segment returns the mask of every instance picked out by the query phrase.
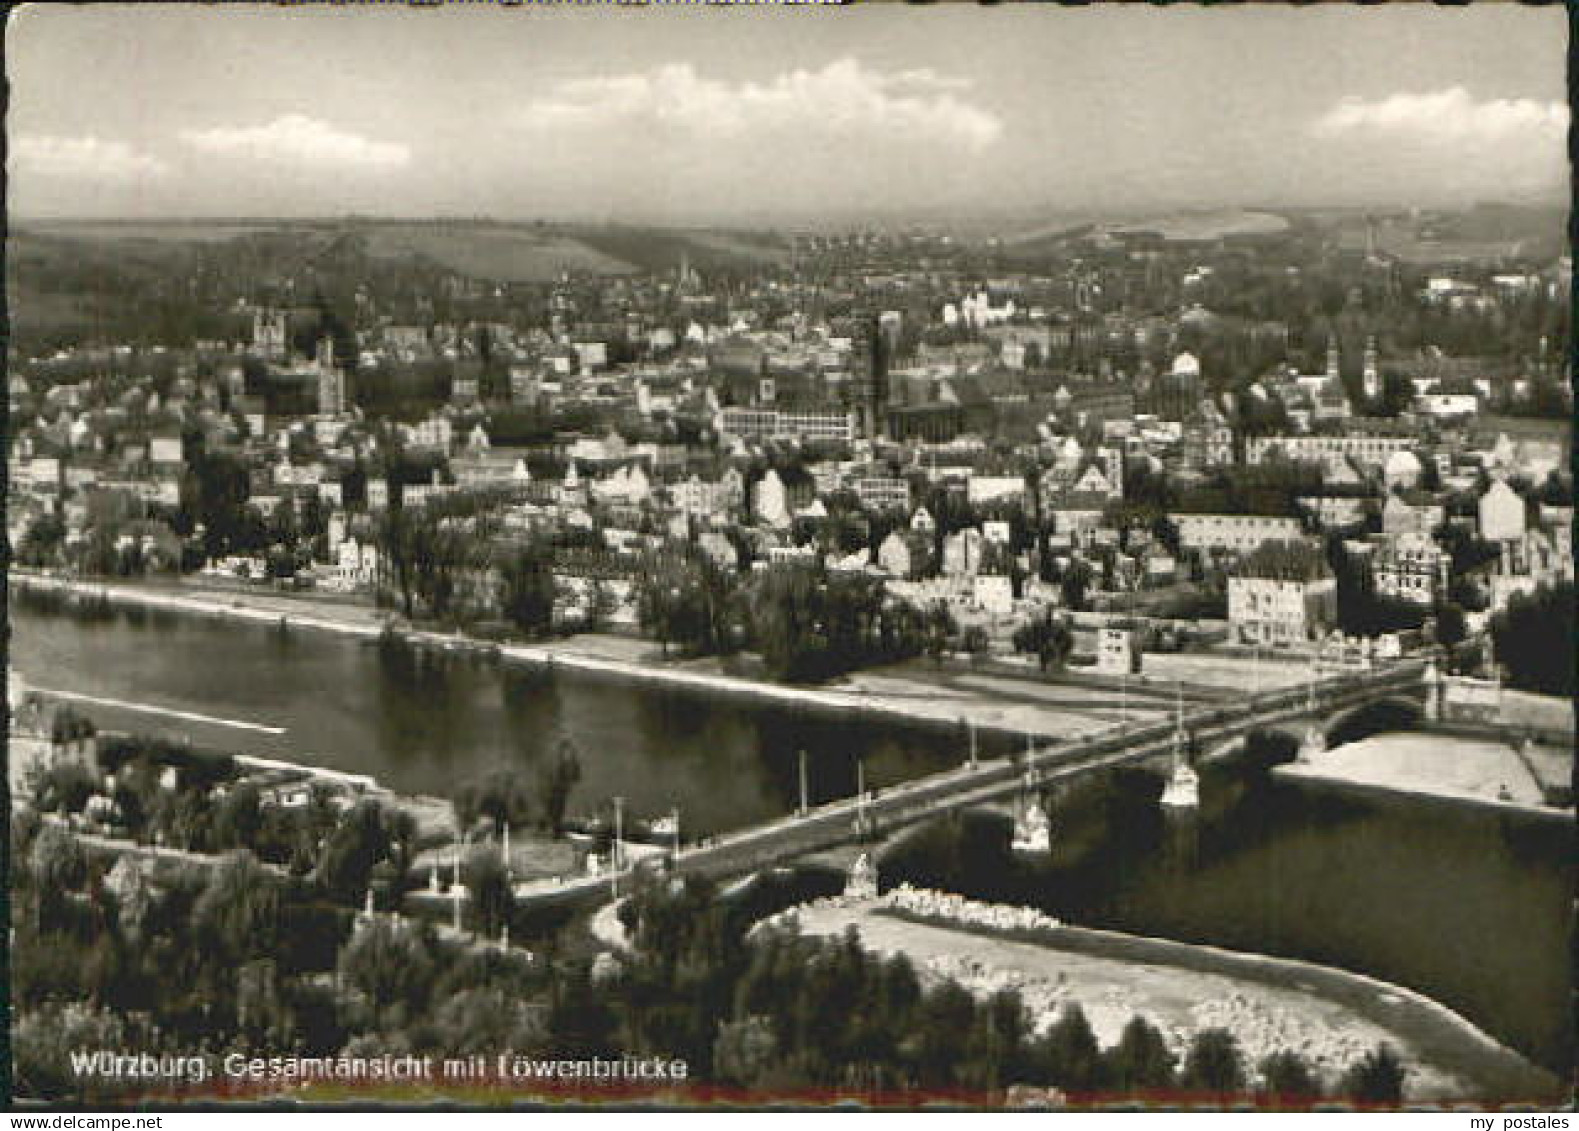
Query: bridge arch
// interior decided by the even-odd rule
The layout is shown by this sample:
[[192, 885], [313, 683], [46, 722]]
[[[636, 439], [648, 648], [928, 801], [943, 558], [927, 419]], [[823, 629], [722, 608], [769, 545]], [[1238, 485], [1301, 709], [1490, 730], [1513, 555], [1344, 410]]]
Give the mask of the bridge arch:
[[1420, 699], [1405, 695], [1392, 695], [1344, 709], [1327, 718], [1321, 728], [1326, 744], [1330, 747], [1353, 742], [1382, 732], [1415, 728], [1425, 715], [1424, 704]]

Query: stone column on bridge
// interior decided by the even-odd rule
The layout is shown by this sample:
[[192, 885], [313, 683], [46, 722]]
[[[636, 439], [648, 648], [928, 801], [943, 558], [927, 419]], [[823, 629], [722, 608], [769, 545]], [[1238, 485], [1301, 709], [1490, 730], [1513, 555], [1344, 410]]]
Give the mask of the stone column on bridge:
[[1032, 794], [1022, 806], [1015, 824], [1012, 847], [1015, 852], [1042, 855], [1050, 854], [1052, 832], [1051, 821], [1039, 800]]
[[1424, 716], [1427, 721], [1439, 723], [1445, 714], [1443, 701], [1445, 692], [1444, 680], [1434, 655], [1427, 663], [1423, 673], [1423, 680], [1426, 686], [1426, 696], [1424, 708]]
[[843, 893], [844, 898], [854, 900], [866, 900], [875, 899], [878, 894], [878, 870], [868, 854], [863, 852], [859, 854], [849, 869]]
[[1307, 729], [1297, 755], [1297, 762], [1307, 764], [1326, 751], [1327, 747], [1326, 738], [1318, 722], [1313, 721]]

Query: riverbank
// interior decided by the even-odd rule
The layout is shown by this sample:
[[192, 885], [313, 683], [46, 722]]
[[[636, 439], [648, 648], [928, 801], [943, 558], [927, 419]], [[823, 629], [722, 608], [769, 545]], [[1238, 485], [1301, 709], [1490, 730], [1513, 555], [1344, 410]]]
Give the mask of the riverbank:
[[1408, 1101], [1421, 1103], [1550, 1098], [1561, 1085], [1444, 1006], [1400, 987], [1319, 965], [1111, 932], [1065, 926], [1031, 931], [1007, 931], [928, 919], [904, 911], [887, 895], [874, 901], [824, 900], [800, 906], [784, 918], [809, 935], [837, 937], [853, 926], [865, 947], [883, 954], [905, 953], [925, 979], [952, 978], [980, 997], [1011, 987], [1020, 993], [1038, 1029], [1047, 1027], [1067, 1004], [1080, 1004], [1102, 1045], [1114, 1044], [1131, 1017], [1139, 1014], [1158, 1026], [1176, 1054], [1203, 1028], [1224, 1027], [1235, 1033], [1250, 1066], [1280, 1048], [1298, 1052], [1330, 1083], [1357, 1058], [1384, 1040], [1394, 1045], [1412, 1070], [1405, 1086]]
[[1545, 818], [1572, 819], [1574, 809], [1545, 804], [1548, 791], [1571, 780], [1574, 751], [1536, 745], [1521, 751], [1508, 742], [1489, 737], [1427, 731], [1420, 732], [1386, 732], [1305, 756], [1300, 762], [1274, 769], [1274, 776], [1348, 790], [1471, 804]]
[[[455, 634], [398, 627], [400, 637], [415, 647], [441, 651], [482, 651], [509, 665], [572, 673], [582, 677], [685, 691], [845, 719], [892, 720], [952, 733], [968, 722], [981, 735], [1021, 743], [1026, 735], [1062, 738], [1101, 731], [1123, 716], [1138, 719], [1167, 711], [1171, 704], [1102, 692], [1077, 683], [1069, 685], [985, 674], [920, 671], [906, 665], [853, 674], [836, 687], [785, 685], [724, 673], [715, 660], [686, 661], [659, 659], [648, 642], [608, 636], [580, 636], [545, 643], [493, 645]], [[72, 595], [75, 599], [210, 619], [229, 619], [282, 629], [323, 631], [373, 641], [395, 625], [396, 618], [371, 606], [292, 595], [207, 589], [194, 585], [74, 580], [12, 570], [8, 584], [24, 590]]]

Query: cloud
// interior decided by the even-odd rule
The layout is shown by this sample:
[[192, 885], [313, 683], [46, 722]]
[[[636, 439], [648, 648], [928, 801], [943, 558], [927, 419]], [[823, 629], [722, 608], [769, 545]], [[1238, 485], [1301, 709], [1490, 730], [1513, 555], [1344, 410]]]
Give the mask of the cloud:
[[17, 173], [56, 180], [102, 184], [125, 184], [163, 177], [169, 173], [169, 166], [159, 158], [141, 152], [124, 142], [90, 136], [22, 135], [14, 139], [11, 153]]
[[1447, 145], [1493, 146], [1516, 145], [1549, 146], [1562, 144], [1569, 118], [1568, 108], [1558, 101], [1543, 102], [1528, 98], [1476, 100], [1463, 86], [1457, 86], [1432, 92], [1395, 94], [1379, 100], [1343, 99], [1312, 122], [1310, 131], [1319, 138], [1366, 138]]
[[843, 59], [816, 70], [792, 70], [762, 82], [733, 83], [700, 75], [690, 63], [669, 64], [641, 72], [568, 81], [524, 108], [523, 123], [536, 130], [621, 128], [657, 131], [704, 139], [781, 141], [798, 138], [833, 138], [927, 140], [977, 151], [990, 146], [1002, 134], [1003, 122], [994, 114], [961, 98], [969, 83], [924, 68], [886, 74], [868, 69], [855, 59]]
[[211, 154], [265, 162], [286, 162], [346, 169], [388, 170], [405, 166], [411, 161], [411, 149], [401, 144], [374, 140], [341, 130], [323, 121], [297, 114], [281, 116], [266, 125], [250, 127], [220, 127], [203, 130], [183, 130], [180, 139], [198, 150]]

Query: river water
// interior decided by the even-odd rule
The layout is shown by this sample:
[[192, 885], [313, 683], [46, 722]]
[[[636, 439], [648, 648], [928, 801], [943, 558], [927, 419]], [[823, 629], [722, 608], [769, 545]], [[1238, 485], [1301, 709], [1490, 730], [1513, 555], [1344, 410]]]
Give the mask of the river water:
[[[1409, 986], [1449, 1004], [1498, 1039], [1555, 1071], [1568, 1065], [1574, 1049], [1569, 993], [1573, 835], [1565, 823], [1233, 771], [1203, 778], [1203, 809], [1184, 825], [1158, 814], [1156, 777], [1134, 772], [1087, 785], [1056, 803], [1060, 849], [1049, 862], [1012, 858], [1001, 825], [959, 833], [941, 865], [921, 848], [899, 864], [907, 874], [969, 894], [1037, 903], [1076, 922], [1323, 962]], [[446, 796], [471, 776], [499, 767], [533, 768], [566, 734], [576, 742], [585, 773], [570, 810], [584, 812], [618, 793], [636, 814], [657, 815], [679, 804], [687, 836], [726, 830], [785, 814], [797, 801], [799, 750], [807, 750], [812, 800], [851, 794], [859, 759], [871, 785], [881, 786], [944, 768], [958, 757], [957, 736], [926, 729], [849, 721], [577, 676], [515, 670], [473, 660], [416, 657], [324, 633], [124, 611], [103, 620], [37, 610], [12, 595], [12, 660], [31, 685], [281, 729], [280, 734], [98, 706], [84, 708], [105, 727], [188, 735], [200, 745], [316, 763], [375, 776], [393, 789]]]
[[284, 634], [268, 626], [123, 609], [103, 619], [31, 609], [29, 597], [12, 592], [12, 663], [32, 687], [209, 717], [204, 721], [83, 701], [77, 705], [103, 728], [188, 737], [198, 746], [305, 762], [373, 776], [395, 791], [450, 796], [458, 785], [497, 768], [517, 768], [529, 775], [568, 736], [578, 748], [584, 774], [569, 807], [574, 815], [623, 795], [629, 815], [657, 816], [678, 805], [687, 837], [761, 823], [794, 810], [799, 794], [799, 751], [806, 750], [808, 795], [813, 803], [855, 793], [859, 760], [871, 787], [880, 787], [946, 768], [958, 755], [958, 740], [948, 732], [825, 717], [590, 677], [499, 666], [489, 661], [408, 652], [305, 628]]

